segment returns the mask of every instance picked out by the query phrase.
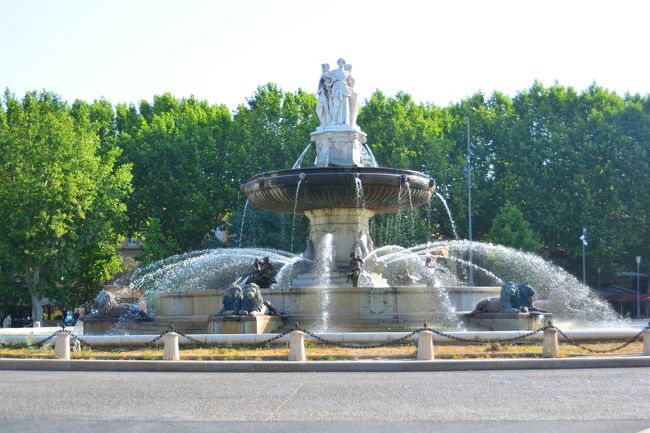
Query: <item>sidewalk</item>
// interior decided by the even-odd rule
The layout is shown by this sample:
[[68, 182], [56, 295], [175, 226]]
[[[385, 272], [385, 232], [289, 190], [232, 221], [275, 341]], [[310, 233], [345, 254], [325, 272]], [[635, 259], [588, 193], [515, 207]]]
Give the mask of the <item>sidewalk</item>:
[[434, 371], [509, 370], [603, 368], [621, 368], [650, 367], [650, 356], [623, 356], [621, 357], [596, 357], [529, 359], [449, 360], [419, 361], [412, 360], [404, 361], [315, 361], [301, 362], [279, 361], [150, 361], [130, 360], [126, 361], [110, 360], [66, 360], [44, 359], [0, 359], [0, 370], [55, 371], [106, 371], [177, 372], [248, 372], [252, 373], [289, 372], [411, 372]]

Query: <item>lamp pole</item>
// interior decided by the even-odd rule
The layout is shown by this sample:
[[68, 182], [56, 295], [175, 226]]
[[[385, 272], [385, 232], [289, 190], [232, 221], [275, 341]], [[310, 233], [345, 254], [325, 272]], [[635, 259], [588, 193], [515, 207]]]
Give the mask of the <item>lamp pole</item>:
[[469, 264], [468, 271], [468, 286], [474, 286], [473, 271], [473, 262], [472, 239], [472, 212], [471, 189], [471, 153], [472, 155], [470, 137], [470, 120], [467, 116], [467, 177], [468, 199], [468, 239], [469, 243], [468, 254], [468, 260]]
[[586, 237], [587, 233], [587, 229], [586, 226], [583, 226], [582, 237], [581, 235], [580, 239], [582, 242], [582, 269], [583, 281], [583, 285], [586, 285], [586, 246], [588, 245]]
[[637, 312], [636, 317], [638, 318], [642, 317], [640, 315], [640, 268], [641, 256], [636, 256], [637, 272]]

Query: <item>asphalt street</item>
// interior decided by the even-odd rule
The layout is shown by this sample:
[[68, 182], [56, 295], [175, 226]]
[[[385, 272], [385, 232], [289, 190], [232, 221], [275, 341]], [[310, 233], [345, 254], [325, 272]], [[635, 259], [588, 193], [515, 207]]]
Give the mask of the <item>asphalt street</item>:
[[120, 432], [271, 432], [275, 431], [290, 432], [319, 431], [326, 432], [465, 431], [488, 432], [552, 431], [557, 432], [639, 432], [650, 427], [650, 368], [383, 373], [174, 373], [0, 371], [0, 387], [3, 391], [0, 409], [0, 432], [26, 432], [65, 431], [69, 433], [101, 431]]

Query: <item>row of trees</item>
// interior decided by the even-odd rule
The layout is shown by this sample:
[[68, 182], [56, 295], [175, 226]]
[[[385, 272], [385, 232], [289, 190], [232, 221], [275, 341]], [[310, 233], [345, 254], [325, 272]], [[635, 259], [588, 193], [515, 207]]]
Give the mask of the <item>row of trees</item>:
[[[290, 167], [309, 143], [309, 133], [318, 126], [315, 95], [301, 91], [290, 93], [268, 83], [235, 110], [192, 98], [178, 99], [167, 93], [136, 105], [76, 102], [70, 106], [49, 92], [29, 93], [19, 100], [6, 91], [0, 113], [0, 211], [5, 228], [0, 234], [0, 264], [4, 286], [26, 286], [35, 299], [44, 295], [72, 304], [89, 298], [120, 266], [114, 250], [122, 235], [145, 240], [144, 262], [195, 249], [219, 245], [211, 235], [216, 226], [231, 232], [231, 244], [266, 246], [300, 251], [307, 228], [306, 220], [249, 209], [244, 221], [245, 198], [239, 194], [239, 184], [259, 172]], [[466, 145], [469, 122], [472, 146], [474, 237], [530, 250], [560, 244], [570, 252], [569, 269], [579, 270], [582, 226], [589, 227], [589, 272], [601, 267], [605, 273], [630, 265], [635, 255], [649, 256], [650, 232], [646, 217], [650, 208], [650, 98], [636, 95], [620, 96], [594, 85], [580, 93], [560, 85], [545, 87], [538, 83], [512, 97], [497, 93], [487, 97], [481, 93], [446, 107], [416, 103], [404, 92], [390, 98], [377, 90], [361, 108], [358, 120], [380, 165], [418, 170], [436, 178], [439, 193], [447, 198], [461, 237], [467, 237]], [[424, 209], [411, 215], [377, 217], [372, 225], [376, 241], [409, 244], [454, 235], [442, 204], [434, 201], [431, 215]], [[411, 228], [391, 232], [397, 220]], [[304, 161], [313, 161], [314, 149], [309, 150]]]

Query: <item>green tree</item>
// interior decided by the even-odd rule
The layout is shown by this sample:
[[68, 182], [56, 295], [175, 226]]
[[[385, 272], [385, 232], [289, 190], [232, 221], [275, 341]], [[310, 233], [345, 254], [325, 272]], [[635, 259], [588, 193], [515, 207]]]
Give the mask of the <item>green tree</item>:
[[541, 243], [538, 238], [534, 233], [530, 225], [525, 219], [523, 213], [514, 205], [506, 203], [500, 210], [493, 221], [489, 232], [487, 238], [490, 242], [515, 248], [526, 251], [536, 251], [541, 247]]
[[[449, 180], [452, 175], [450, 155], [454, 142], [445, 136], [445, 131], [452, 120], [448, 112], [433, 105], [415, 103], [409, 94], [401, 92], [393, 97], [388, 97], [378, 90], [360, 110], [358, 122], [360, 126], [368, 135], [368, 145], [373, 152], [379, 165], [421, 171], [436, 179], [439, 191], [446, 196], [449, 189]], [[429, 225], [430, 218], [425, 207], [423, 211], [407, 212], [397, 215], [383, 215], [375, 217], [373, 223], [373, 231], [377, 245], [388, 244], [412, 245], [430, 240], [433, 230]], [[442, 225], [445, 233], [452, 238], [452, 230], [442, 204], [434, 200], [433, 208], [440, 217], [438, 222]]]
[[[259, 87], [256, 92], [248, 101], [248, 105], [240, 105], [234, 114], [232, 133], [228, 148], [230, 177], [237, 186], [257, 173], [287, 168], [291, 168], [304, 149], [309, 145], [309, 134], [315, 130], [318, 125], [318, 120], [315, 112], [316, 100], [315, 96], [299, 90], [295, 93], [285, 92], [275, 85], [270, 83]], [[255, 209], [249, 209], [245, 218], [241, 246], [273, 247], [290, 250], [293, 236], [293, 250], [298, 251], [304, 247], [304, 235], [307, 226], [305, 217], [297, 215], [294, 223], [293, 215], [283, 215]], [[244, 199], [233, 214], [230, 230], [239, 245], [239, 231], [242, 223]], [[313, 152], [306, 157], [305, 161], [313, 161]]]
[[199, 248], [223, 217], [231, 211], [239, 186], [230, 178], [229, 161], [236, 155], [227, 153], [228, 136], [231, 120], [229, 110], [224, 106], [214, 106], [194, 98], [178, 99], [169, 94], [154, 97], [153, 103], [141, 102], [139, 112], [134, 107], [118, 106], [116, 124], [119, 136], [118, 143], [123, 152], [123, 160], [133, 164], [133, 179], [134, 191], [128, 202], [129, 224], [132, 233], [141, 236], [145, 242], [145, 261], [160, 259], [169, 255]]
[[103, 282], [119, 270], [119, 259], [115, 252], [120, 239], [120, 227], [124, 220], [124, 200], [130, 188], [130, 167], [114, 164], [120, 150], [111, 150], [103, 155], [98, 154], [99, 139], [89, 119], [80, 115], [76, 122], [68, 106], [51, 92], [27, 93], [21, 102], [6, 90], [3, 102], [4, 121], [0, 133], [0, 217], [5, 225], [0, 235], [0, 260], [4, 271], [25, 283], [31, 296], [35, 319], [41, 318], [40, 299], [45, 297], [68, 304], [85, 300], [93, 296]]

